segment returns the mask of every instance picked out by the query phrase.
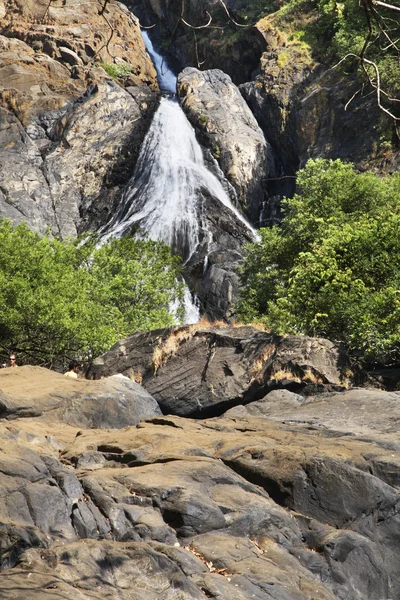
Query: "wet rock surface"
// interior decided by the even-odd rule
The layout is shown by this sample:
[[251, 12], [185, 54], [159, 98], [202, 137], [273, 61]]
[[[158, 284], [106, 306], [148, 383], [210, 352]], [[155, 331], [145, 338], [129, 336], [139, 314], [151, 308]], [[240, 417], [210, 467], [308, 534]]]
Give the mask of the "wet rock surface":
[[[196, 295], [201, 308], [201, 314], [205, 314], [212, 321], [222, 319], [230, 320], [235, 314], [235, 302], [238, 296], [240, 285], [238, 269], [243, 260], [243, 246], [253, 241], [255, 236], [252, 230], [244, 223], [228, 208], [215, 199], [203, 193], [202, 202], [202, 225], [200, 233], [200, 242], [194, 254], [184, 267], [184, 275], [191, 289]], [[210, 170], [223, 182], [223, 175], [215, 160], [209, 157]]]

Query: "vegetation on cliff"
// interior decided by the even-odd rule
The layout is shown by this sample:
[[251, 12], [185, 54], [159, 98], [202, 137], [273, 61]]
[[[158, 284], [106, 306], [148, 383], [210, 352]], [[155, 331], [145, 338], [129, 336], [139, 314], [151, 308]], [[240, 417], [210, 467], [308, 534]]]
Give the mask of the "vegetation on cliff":
[[34, 233], [24, 223], [14, 228], [8, 220], [0, 223], [0, 344], [3, 352], [14, 351], [31, 363], [52, 366], [60, 365], [71, 358], [89, 358], [103, 352], [119, 339], [136, 330], [149, 330], [172, 325], [175, 319], [170, 313], [170, 303], [182, 300], [182, 285], [177, 278], [180, 272], [179, 258], [171, 256], [170, 250], [165, 244], [131, 238], [115, 239], [97, 249], [94, 241], [75, 240], [64, 242]]
[[298, 176], [298, 192], [294, 197], [283, 202], [284, 217], [281, 226], [260, 230], [261, 240], [248, 246], [248, 254], [241, 271], [243, 287], [239, 308], [240, 316], [246, 321], [260, 320], [279, 333], [300, 333], [325, 337], [344, 342], [353, 350], [364, 351], [369, 358], [379, 358], [400, 353], [400, 173], [380, 179], [370, 172], [357, 174], [350, 165], [337, 161], [310, 160]]
[[347, 71], [358, 71], [360, 82], [367, 83], [376, 93], [378, 103], [383, 110], [395, 118], [399, 116], [396, 98], [400, 91], [399, 66], [400, 50], [398, 46], [400, 27], [398, 17], [400, 9], [395, 3], [390, 4], [381, 2], [346, 0], [339, 2], [332, 0], [290, 0], [284, 3], [274, 2], [268, 8], [264, 2], [243, 3], [239, 14], [242, 19], [255, 21], [268, 17], [260, 25], [262, 29], [270, 30], [275, 27], [275, 35], [288, 47], [295, 45], [302, 50], [304, 54], [310, 54], [328, 64], [344, 60], [342, 68]]

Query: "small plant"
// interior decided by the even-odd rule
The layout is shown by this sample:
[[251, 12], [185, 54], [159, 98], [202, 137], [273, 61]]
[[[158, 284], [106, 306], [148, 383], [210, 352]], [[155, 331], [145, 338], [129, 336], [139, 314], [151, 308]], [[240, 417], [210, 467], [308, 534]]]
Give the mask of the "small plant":
[[208, 122], [209, 118], [208, 116], [204, 114], [200, 114], [199, 117], [199, 119], [202, 125], [205, 126]]
[[279, 68], [282, 69], [288, 64], [289, 58], [289, 54], [287, 50], [283, 51], [278, 55], [277, 62]]
[[128, 62], [123, 61], [118, 63], [99, 63], [99, 66], [103, 68], [110, 77], [116, 80], [125, 78], [129, 76], [132, 72], [133, 68]]

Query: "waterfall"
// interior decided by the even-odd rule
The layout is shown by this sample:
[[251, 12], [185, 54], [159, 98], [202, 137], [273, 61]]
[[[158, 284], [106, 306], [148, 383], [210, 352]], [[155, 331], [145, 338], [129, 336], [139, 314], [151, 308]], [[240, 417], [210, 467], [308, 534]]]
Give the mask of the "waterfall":
[[[101, 232], [105, 239], [110, 236], [119, 237], [135, 230], [137, 236], [146, 235], [151, 239], [165, 241], [186, 263], [196, 250], [199, 242], [200, 224], [202, 220], [202, 195], [205, 193], [221, 203], [239, 219], [254, 233], [252, 228], [231, 202], [221, 183], [207, 168], [204, 161], [202, 150], [196, 138], [194, 129], [188, 121], [175, 96], [168, 96], [161, 99], [160, 105], [142, 145], [135, 170], [122, 199], [120, 207], [111, 220]], [[161, 56], [155, 51], [147, 33], [143, 31], [143, 37], [148, 51], [154, 62], [158, 74], [160, 89], [175, 94], [177, 79]], [[185, 321], [196, 322], [199, 317], [199, 310], [195, 303], [190, 307], [190, 294], [187, 289], [185, 297], [186, 311]]]
[[142, 30], [142, 35], [147, 51], [151, 58], [156, 69], [159, 86], [162, 91], [168, 92], [174, 94], [176, 93], [177, 80], [176, 76], [169, 67], [165, 59], [160, 54], [156, 52], [147, 31]]

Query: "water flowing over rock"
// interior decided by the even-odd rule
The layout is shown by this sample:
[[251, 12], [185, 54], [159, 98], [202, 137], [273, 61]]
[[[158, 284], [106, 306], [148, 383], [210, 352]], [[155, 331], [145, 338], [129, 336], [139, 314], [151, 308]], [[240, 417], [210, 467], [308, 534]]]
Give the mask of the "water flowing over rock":
[[253, 223], [258, 223], [264, 204], [269, 199], [266, 195], [266, 179], [274, 174], [274, 162], [271, 149], [254, 117], [237, 88], [232, 82], [229, 76], [218, 70], [201, 72], [193, 68], [187, 68], [179, 75], [178, 90], [182, 105], [190, 120], [199, 132], [201, 140], [217, 160], [223, 172], [236, 191], [239, 202], [245, 209]]
[[[102, 236], [120, 236], [135, 231], [137, 235], [147, 235], [152, 239], [165, 241], [185, 261], [185, 275], [197, 297], [203, 310], [212, 318], [229, 317], [233, 301], [238, 289], [238, 278], [234, 270], [241, 260], [241, 244], [254, 238], [255, 232], [237, 208], [233, 205], [227, 192], [223, 174], [211, 158], [206, 163], [203, 151], [190, 124], [175, 97], [167, 96], [162, 99], [142, 146], [133, 176], [113, 217], [101, 232]], [[172, 93], [176, 88], [176, 78], [146, 36], [146, 43], [157, 67], [160, 88]]]

